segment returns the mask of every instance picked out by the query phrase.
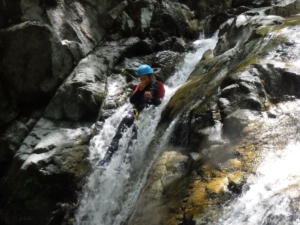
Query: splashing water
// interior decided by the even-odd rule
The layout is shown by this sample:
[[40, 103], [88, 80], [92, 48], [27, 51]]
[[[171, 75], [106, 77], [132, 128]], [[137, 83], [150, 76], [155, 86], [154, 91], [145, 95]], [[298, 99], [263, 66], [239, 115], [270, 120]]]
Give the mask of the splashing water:
[[[156, 142], [155, 148], [149, 151], [147, 147], [154, 137], [156, 127], [160, 119], [161, 113], [163, 109], [179, 86], [185, 82], [207, 49], [213, 49], [216, 44], [217, 40], [216, 35], [213, 38], [200, 40], [194, 43], [197, 48], [196, 52], [187, 54], [182, 66], [166, 83], [165, 88], [166, 92], [162, 104], [158, 107], [145, 109], [141, 114], [138, 121], [135, 122], [137, 129], [137, 141], [133, 141], [132, 145], [129, 144], [133, 134], [133, 128], [128, 129], [120, 141], [120, 145], [109, 166], [104, 172], [96, 169], [91, 174], [84, 194], [77, 212], [76, 219], [78, 225], [119, 225], [125, 222], [130, 214], [140, 192], [146, 182], [146, 178], [152, 164], [166, 144], [176, 122], [177, 121], [173, 121]], [[96, 157], [103, 157], [107, 149], [119, 123], [122, 118], [131, 108], [131, 104], [127, 103], [116, 111], [116, 113], [106, 120], [99, 134], [92, 139], [90, 144], [91, 160]]]
[[[264, 225], [282, 224], [299, 225], [300, 221], [299, 208], [300, 210], [300, 165], [299, 161], [300, 157], [300, 134], [289, 138], [289, 145], [284, 149], [276, 148], [265, 152], [265, 156], [263, 161], [257, 169], [255, 175], [251, 175], [247, 181], [247, 185], [248, 189], [239, 197], [224, 208], [221, 217], [218, 222], [212, 224], [229, 225], [238, 225], [242, 224], [251, 225], [257, 224]], [[280, 117], [289, 117], [294, 118], [296, 122], [295, 126], [300, 126], [300, 118], [299, 114], [300, 108], [300, 101], [284, 103], [276, 111], [281, 113]], [[291, 129], [289, 126], [287, 129]]]
[[217, 224], [228, 225], [253, 224], [260, 224], [264, 225], [271, 224], [300, 224], [300, 217], [299, 215], [295, 217], [292, 206], [292, 199], [297, 198], [299, 199], [300, 177], [300, 166], [299, 162], [300, 154], [300, 143], [298, 143], [289, 145], [286, 149], [283, 150], [284, 154], [272, 153], [269, 154], [266, 161], [260, 166], [256, 172], [259, 176], [253, 179], [254, 184], [250, 185], [249, 190], [235, 202], [225, 210], [222, 217]]

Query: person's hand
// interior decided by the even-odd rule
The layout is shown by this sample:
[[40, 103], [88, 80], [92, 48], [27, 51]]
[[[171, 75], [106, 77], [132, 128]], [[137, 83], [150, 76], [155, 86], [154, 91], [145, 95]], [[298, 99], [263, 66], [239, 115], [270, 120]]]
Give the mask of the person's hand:
[[148, 99], [152, 99], [153, 97], [151, 93], [152, 92], [147, 91], [144, 93], [144, 97]]
[[142, 82], [139, 84], [139, 90], [141, 91], [145, 90], [143, 89], [148, 85], [146, 83]]

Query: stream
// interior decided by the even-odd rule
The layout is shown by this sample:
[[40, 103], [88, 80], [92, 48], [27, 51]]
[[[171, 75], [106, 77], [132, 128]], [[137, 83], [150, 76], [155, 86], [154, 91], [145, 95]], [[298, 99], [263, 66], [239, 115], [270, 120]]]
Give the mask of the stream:
[[[117, 225], [124, 224], [127, 220], [140, 193], [146, 182], [147, 176], [152, 164], [164, 148], [168, 143], [168, 139], [174, 127], [175, 121], [172, 122], [159, 140], [156, 140], [157, 144], [155, 148], [147, 152], [148, 146], [154, 136], [156, 127], [160, 119], [161, 114], [164, 108], [172, 96], [179, 87], [184, 84], [206, 50], [210, 49], [214, 49], [217, 41], [217, 34], [212, 39], [200, 39], [194, 42], [195, 51], [186, 54], [183, 64], [172, 77], [165, 82], [165, 96], [161, 105], [155, 109], [151, 107], [143, 111], [135, 124], [137, 128], [137, 141], [135, 141], [129, 146], [132, 135], [132, 128], [128, 129], [121, 139], [119, 148], [112, 159], [111, 163], [105, 171], [95, 168], [93, 172], [90, 176], [87, 184], [77, 212], [76, 219], [78, 225]], [[131, 107], [129, 102], [121, 107], [109, 118], [105, 121], [101, 130], [91, 141], [90, 148], [91, 160], [96, 157], [103, 157], [121, 119]]]

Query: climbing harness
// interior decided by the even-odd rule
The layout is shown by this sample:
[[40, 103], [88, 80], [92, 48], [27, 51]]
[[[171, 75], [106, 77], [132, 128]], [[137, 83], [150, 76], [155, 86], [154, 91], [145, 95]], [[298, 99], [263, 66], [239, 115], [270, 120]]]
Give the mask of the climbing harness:
[[133, 110], [134, 120], [137, 120], [139, 115], [139, 111], [136, 109]]

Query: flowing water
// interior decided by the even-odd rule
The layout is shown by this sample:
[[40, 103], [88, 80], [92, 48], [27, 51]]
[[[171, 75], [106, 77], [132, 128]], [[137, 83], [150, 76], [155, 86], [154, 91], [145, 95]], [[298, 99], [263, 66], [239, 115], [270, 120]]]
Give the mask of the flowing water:
[[[197, 51], [187, 54], [183, 64], [177, 71], [165, 84], [166, 93], [162, 104], [154, 110], [153, 108], [146, 109], [141, 114], [138, 121], [134, 122], [137, 128], [137, 139], [131, 144], [129, 144], [132, 136], [132, 128], [125, 133], [120, 141], [120, 146], [107, 169], [105, 171], [95, 168], [89, 179], [86, 189], [81, 201], [76, 217], [77, 224], [82, 225], [119, 225], [124, 223], [128, 218], [141, 190], [146, 182], [146, 178], [152, 164], [167, 143], [175, 121], [172, 122], [160, 139], [156, 141], [155, 149], [148, 150], [148, 146], [154, 136], [156, 127], [159, 121], [162, 110], [176, 90], [186, 81], [205, 51], [208, 49], [214, 49], [217, 39], [215, 34], [214, 38], [198, 40], [194, 44]], [[100, 132], [92, 139], [90, 144], [91, 160], [96, 157], [103, 157], [121, 119], [132, 107], [127, 103], [118, 109], [115, 114], [106, 120]]]
[[[300, 225], [300, 217], [299, 213], [300, 207], [300, 133], [296, 131], [296, 134], [286, 137], [288, 144], [286, 147], [282, 148], [275, 144], [278, 140], [270, 140], [271, 147], [264, 152], [262, 161], [255, 173], [248, 178], [247, 183], [244, 187], [243, 194], [223, 208], [223, 211], [217, 222], [210, 223], [208, 224], [233, 225], [239, 225], [243, 224], [248, 225], [273, 225], [277, 224], [284, 225]], [[282, 121], [287, 118], [292, 119], [293, 123], [289, 126], [285, 125], [286, 129], [294, 129], [299, 131], [300, 125], [300, 101], [281, 103], [276, 110], [280, 112], [273, 122], [273, 130], [269, 132], [274, 132], [279, 126], [282, 127]]]

